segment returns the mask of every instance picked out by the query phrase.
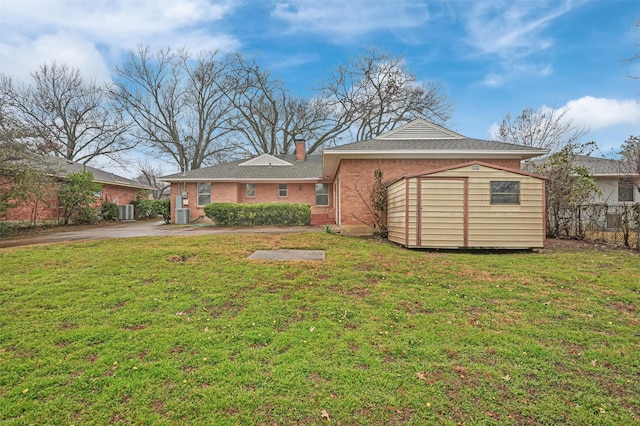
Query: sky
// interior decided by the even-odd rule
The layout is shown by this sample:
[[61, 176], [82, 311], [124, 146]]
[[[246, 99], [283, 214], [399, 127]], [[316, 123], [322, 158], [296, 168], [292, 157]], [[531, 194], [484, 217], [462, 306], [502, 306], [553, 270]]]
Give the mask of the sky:
[[438, 82], [454, 105], [451, 118], [446, 127], [471, 138], [490, 139], [508, 112], [515, 118], [524, 109], [565, 108], [574, 125], [587, 129], [584, 141], [595, 141], [600, 149], [592, 155], [612, 156], [630, 135], [640, 135], [640, 80], [628, 76], [640, 76], [640, 60], [627, 65], [622, 61], [640, 53], [640, 0], [465, 0], [443, 1], [417, 0], [97, 0], [0, 0], [0, 72], [25, 83], [40, 65], [54, 60], [80, 69], [84, 75], [103, 82], [112, 79], [114, 69], [138, 43], [148, 43], [152, 48], [185, 47], [193, 52], [216, 49], [222, 52], [260, 53], [259, 61], [285, 82], [296, 95], [305, 96], [336, 67], [372, 47], [404, 57], [404, 64], [421, 82]]

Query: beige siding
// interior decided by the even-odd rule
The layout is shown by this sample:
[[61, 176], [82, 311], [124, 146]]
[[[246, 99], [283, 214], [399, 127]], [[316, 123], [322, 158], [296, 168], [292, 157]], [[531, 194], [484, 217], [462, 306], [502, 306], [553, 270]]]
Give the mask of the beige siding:
[[[480, 248], [529, 248], [544, 247], [544, 179], [480, 165], [473, 165], [400, 180], [388, 187], [388, 223], [390, 240], [410, 247], [453, 248], [463, 247]], [[491, 204], [490, 182], [495, 180], [520, 181], [520, 204]]]
[[422, 179], [421, 184], [421, 224], [420, 245], [425, 247], [446, 248], [453, 248], [464, 247], [464, 180], [442, 180]]
[[[536, 178], [476, 165], [477, 170], [473, 170], [471, 165], [463, 168], [437, 173], [432, 176], [460, 176], [469, 177], [468, 200], [468, 247], [477, 247], [530, 248], [537, 247], [542, 247], [544, 243], [543, 200], [543, 180]], [[520, 203], [516, 205], [492, 205], [490, 197], [490, 182], [495, 180], [514, 180], [520, 182]]]
[[418, 179], [414, 178], [408, 180], [408, 188], [407, 203], [408, 207], [407, 218], [407, 227], [408, 231], [407, 240], [407, 246], [412, 247], [418, 246], [418, 219], [419, 209], [417, 208], [418, 204]]
[[391, 185], [387, 190], [387, 220], [388, 236], [389, 240], [401, 244], [405, 244], [406, 230], [406, 201], [407, 197], [406, 188], [406, 182], [404, 179]]

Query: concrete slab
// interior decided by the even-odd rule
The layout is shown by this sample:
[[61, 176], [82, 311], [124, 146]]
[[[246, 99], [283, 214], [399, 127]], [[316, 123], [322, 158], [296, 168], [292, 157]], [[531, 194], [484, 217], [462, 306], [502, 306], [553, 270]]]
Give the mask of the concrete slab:
[[325, 261], [325, 250], [307, 250], [285, 249], [280, 250], [257, 250], [246, 259], [259, 260], [269, 260], [292, 261]]

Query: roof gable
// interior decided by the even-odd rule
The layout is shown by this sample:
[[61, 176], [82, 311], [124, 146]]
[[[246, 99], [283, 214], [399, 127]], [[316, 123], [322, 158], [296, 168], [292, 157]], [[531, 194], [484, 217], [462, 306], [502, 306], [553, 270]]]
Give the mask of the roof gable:
[[373, 139], [398, 140], [403, 140], [426, 139], [434, 140], [447, 139], [464, 139], [464, 136], [430, 122], [424, 119], [418, 118], [400, 127], [378, 136]]
[[282, 159], [276, 157], [272, 155], [266, 153], [259, 156], [238, 164], [238, 166], [292, 166], [293, 164]]

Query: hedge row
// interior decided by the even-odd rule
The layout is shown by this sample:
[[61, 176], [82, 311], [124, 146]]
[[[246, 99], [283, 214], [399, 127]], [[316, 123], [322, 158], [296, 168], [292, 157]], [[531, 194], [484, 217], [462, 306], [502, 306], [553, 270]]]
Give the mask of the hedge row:
[[204, 209], [206, 216], [219, 226], [285, 225], [294, 226], [309, 225], [311, 221], [311, 207], [309, 204], [287, 203], [236, 204], [234, 203], [212, 203], [205, 206]]

